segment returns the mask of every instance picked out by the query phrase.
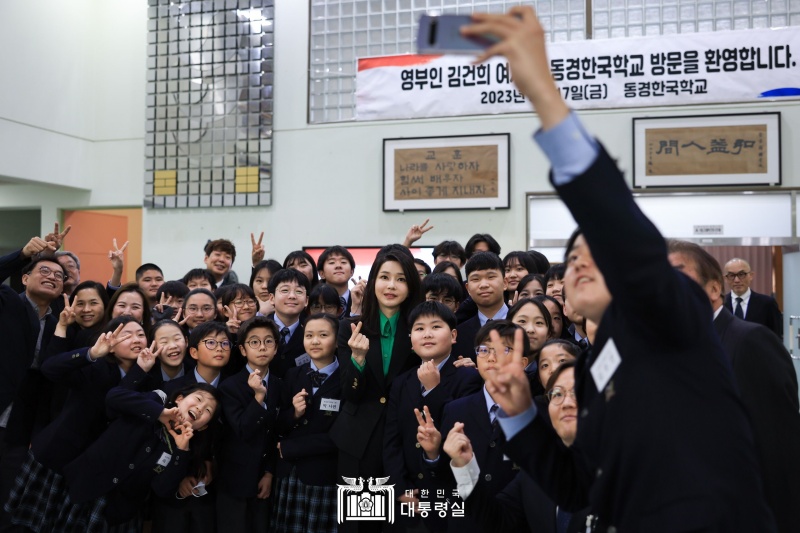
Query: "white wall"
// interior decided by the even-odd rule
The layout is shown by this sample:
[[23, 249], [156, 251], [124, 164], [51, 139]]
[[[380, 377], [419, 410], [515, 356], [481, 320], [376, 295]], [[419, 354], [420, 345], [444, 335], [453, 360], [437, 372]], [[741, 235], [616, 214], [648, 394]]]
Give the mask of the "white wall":
[[[143, 259], [161, 264], [170, 278], [200, 264], [204, 242], [209, 238], [228, 237], [238, 246], [240, 258], [234, 267], [242, 275], [248, 272], [249, 232], [266, 231], [267, 256], [282, 260], [286, 253], [305, 245], [377, 245], [401, 241], [408, 227], [430, 217], [436, 228], [419, 243], [430, 245], [450, 237], [464, 242], [474, 232], [493, 233], [506, 251], [525, 247], [525, 192], [550, 191], [546, 176], [549, 165], [529, 137], [539, 123], [532, 114], [507, 116], [321, 125], [307, 125], [308, 1], [276, 2], [274, 169], [273, 207], [146, 211], [143, 220]], [[0, 175], [79, 187], [91, 192], [64, 194], [65, 189], [0, 186], [0, 205], [14, 205], [17, 194], [28, 203], [38, 194], [47, 202], [42, 214], [42, 227], [49, 227], [55, 204], [62, 207], [139, 205], [141, 201], [142, 186], [146, 42], [146, 6], [144, 0], [43, 0], [34, 17], [25, 0], [2, 0], [0, 10], [0, 70], [8, 80], [23, 79], [27, 82], [0, 84]], [[383, 138], [511, 132], [511, 210], [386, 213], [382, 212], [382, 142]], [[782, 110], [784, 186], [800, 186], [800, 163], [791, 148], [799, 143], [800, 103], [764, 104], [581, 112], [588, 129], [598, 136], [626, 170], [631, 167], [631, 117]], [[18, 27], [23, 20], [41, 21], [24, 31]], [[40, 87], [52, 83], [52, 71], [65, 79], [55, 86]], [[61, 56], [45, 60], [44, 52], [55, 49]], [[20, 49], [14, 58], [6, 51]], [[44, 101], [49, 112], [40, 109]]]

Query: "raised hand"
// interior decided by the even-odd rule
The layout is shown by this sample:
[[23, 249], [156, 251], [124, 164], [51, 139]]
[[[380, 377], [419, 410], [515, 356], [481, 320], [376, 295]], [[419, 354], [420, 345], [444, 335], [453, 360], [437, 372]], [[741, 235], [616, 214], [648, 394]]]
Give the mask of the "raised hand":
[[69, 298], [66, 293], [63, 294], [64, 302], [64, 308], [59, 315], [59, 320], [58, 324], [59, 328], [63, 328], [65, 330], [70, 325], [75, 322], [76, 314], [73, 306], [70, 306], [69, 302]]
[[251, 238], [252, 248], [251, 254], [252, 264], [254, 266], [258, 263], [264, 259], [265, 253], [265, 249], [262, 244], [264, 233], [262, 230], [257, 243], [253, 233], [250, 234]]
[[417, 441], [425, 453], [429, 460], [433, 460], [437, 459], [439, 455], [439, 449], [441, 442], [441, 434], [435, 426], [428, 407], [427, 405], [423, 407], [424, 411], [424, 419], [422, 413], [415, 407], [414, 412], [418, 422]]
[[126, 241], [121, 247], [122, 248], [118, 247], [116, 238], [112, 240], [114, 250], [109, 250], [108, 257], [110, 261], [115, 272], [117, 271], [122, 272], [124, 265], [124, 252], [128, 245], [130, 241]]
[[351, 329], [352, 333], [348, 343], [351, 350], [353, 359], [360, 365], [365, 365], [365, 358], [369, 348], [369, 340], [361, 331], [363, 323], [359, 321], [358, 324], [351, 324]]
[[257, 499], [266, 499], [270, 497], [273, 477], [273, 474], [267, 471], [261, 478], [258, 483], [258, 488]]
[[113, 332], [107, 332], [100, 335], [97, 340], [94, 346], [90, 348], [88, 353], [91, 359], [94, 360], [108, 355], [117, 343], [121, 341], [118, 337], [124, 326], [124, 324], [120, 324]]
[[470, 439], [464, 433], [464, 424], [460, 422], [456, 422], [448, 434], [443, 446], [443, 449], [451, 459], [452, 465], [458, 467], [463, 467], [471, 461], [473, 457], [473, 452]]
[[23, 257], [30, 258], [37, 254], [44, 252], [52, 253], [58, 250], [53, 242], [49, 242], [37, 236], [32, 238], [23, 248], [21, 253]]
[[363, 279], [359, 276], [357, 283], [355, 278], [351, 279], [354, 285], [350, 292], [351, 296], [351, 314], [360, 315], [365, 290], [367, 282], [367, 280]]
[[266, 394], [267, 390], [263, 382], [263, 378], [260, 370], [256, 369], [248, 376], [248, 384], [255, 394], [255, 398], [256, 402], [260, 404], [264, 401]]
[[58, 250], [63, 245], [63, 241], [65, 237], [71, 230], [71, 226], [67, 226], [67, 227], [63, 232], [59, 232], [59, 224], [57, 221], [54, 225], [54, 232], [47, 234], [44, 238], [44, 240], [50, 243], [54, 246], [53, 251]]
[[403, 245], [409, 247], [415, 242], [421, 238], [424, 234], [434, 228], [434, 226], [427, 226], [429, 219], [426, 219], [423, 223], [419, 225], [415, 224], [410, 227], [406, 235]]
[[508, 308], [512, 307], [518, 302], [519, 298], [519, 291], [515, 289], [513, 298], [509, 299], [508, 302]]
[[295, 395], [292, 400], [292, 403], [294, 407], [294, 418], [298, 419], [304, 416], [306, 410], [308, 394], [306, 390], [303, 389]]
[[158, 421], [168, 428], [175, 424], [179, 423], [179, 410], [176, 406], [172, 408], [165, 408], [159, 416]]
[[149, 348], [146, 347], [141, 350], [137, 358], [137, 364], [143, 371], [148, 372], [152, 369], [158, 356], [164, 348], [163, 346], [156, 348], [156, 343], [154, 340]]
[[273, 300], [262, 301], [257, 298], [257, 300], [259, 307], [259, 312], [264, 316], [268, 316], [273, 313], [275, 309]]
[[[173, 429], [172, 425], [167, 425], [167, 429], [175, 442], [178, 449], [185, 451], [189, 450], [189, 442], [193, 435], [193, 429], [191, 424], [188, 420], [182, 423], [176, 424]], [[180, 433], [177, 432], [179, 428]]]
[[431, 361], [422, 362], [417, 372], [418, 378], [426, 391], [429, 391], [436, 387], [440, 382], [440, 373], [436, 365]]
[[238, 318], [238, 312], [235, 306], [231, 305], [232, 306], [223, 306], [223, 308], [225, 315], [228, 319], [226, 325], [230, 333], [236, 334], [241, 326], [241, 322]]
[[[487, 390], [496, 402], [508, 416], [515, 416], [527, 410], [533, 404], [529, 382], [524, 371], [523, 354], [523, 337], [524, 333], [519, 327], [515, 332], [514, 341], [510, 361], [501, 367], [495, 372], [488, 375], [485, 383]], [[502, 346], [502, 341], [497, 331], [490, 331], [490, 339], [494, 346]]]

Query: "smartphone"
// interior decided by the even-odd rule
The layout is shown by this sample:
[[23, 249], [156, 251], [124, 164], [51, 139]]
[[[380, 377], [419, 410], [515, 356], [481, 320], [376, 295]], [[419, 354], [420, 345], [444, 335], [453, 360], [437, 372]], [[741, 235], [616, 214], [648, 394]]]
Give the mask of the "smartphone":
[[468, 15], [445, 15], [433, 16], [425, 14], [420, 17], [417, 39], [417, 53], [422, 54], [451, 54], [476, 55], [499, 41], [489, 36], [467, 37], [461, 36], [460, 27], [472, 24], [472, 18]]

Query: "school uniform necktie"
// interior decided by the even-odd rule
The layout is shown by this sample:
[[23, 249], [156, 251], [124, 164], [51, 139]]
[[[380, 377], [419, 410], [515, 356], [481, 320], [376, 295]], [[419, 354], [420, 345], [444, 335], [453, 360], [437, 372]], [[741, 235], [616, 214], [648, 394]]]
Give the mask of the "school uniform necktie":
[[556, 529], [557, 533], [566, 533], [573, 513], [565, 512], [560, 507], [557, 508], [556, 523]]
[[347, 310], [347, 300], [342, 296], [340, 296], [340, 304], [342, 311], [339, 317], [340, 318], [344, 318], [346, 314]]
[[744, 319], [744, 315], [742, 307], [742, 302], [743, 300], [740, 296], [735, 299], [737, 303], [734, 311], [734, 315], [740, 319]]
[[497, 416], [497, 412], [499, 409], [499, 404], [493, 404], [489, 412], [490, 413], [491, 425], [493, 433], [497, 430], [499, 423]]
[[284, 345], [286, 344], [290, 333], [290, 329], [288, 327], [284, 327], [280, 330], [281, 340], [281, 344]]
[[328, 376], [328, 374], [324, 373], [314, 370], [307, 373], [310, 378], [314, 388], [319, 388], [323, 383]]

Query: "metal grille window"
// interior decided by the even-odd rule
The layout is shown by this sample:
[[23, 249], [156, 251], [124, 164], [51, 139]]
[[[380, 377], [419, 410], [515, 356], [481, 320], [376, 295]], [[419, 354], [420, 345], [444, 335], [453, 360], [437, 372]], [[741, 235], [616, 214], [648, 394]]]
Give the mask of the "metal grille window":
[[271, 205], [273, 81], [273, 0], [149, 0], [148, 17], [148, 64], [144, 206], [158, 208]]

